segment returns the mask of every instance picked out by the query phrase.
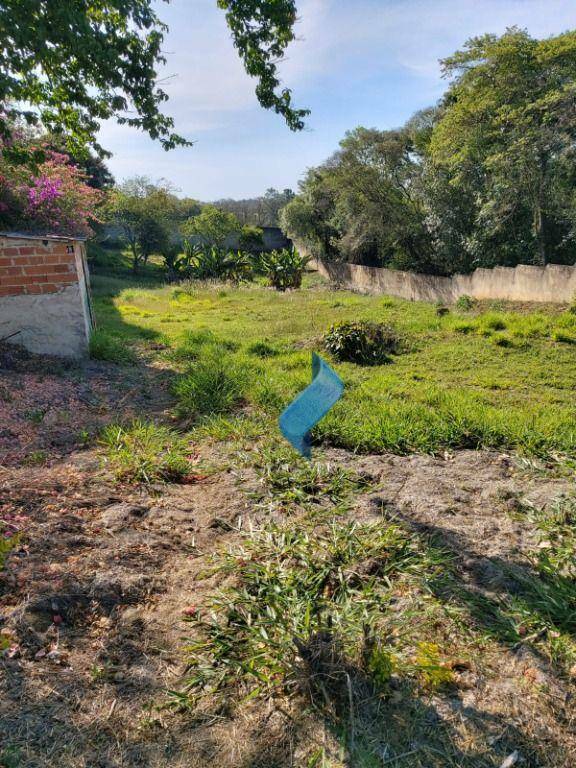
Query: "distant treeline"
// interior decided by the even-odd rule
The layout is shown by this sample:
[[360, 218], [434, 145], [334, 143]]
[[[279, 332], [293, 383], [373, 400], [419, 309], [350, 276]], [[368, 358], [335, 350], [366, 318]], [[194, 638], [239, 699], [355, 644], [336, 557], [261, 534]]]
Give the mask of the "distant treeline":
[[295, 198], [282, 210], [281, 223], [285, 231], [317, 257], [445, 275], [498, 265], [572, 263], [576, 261], [576, 31], [539, 41], [530, 37], [527, 32], [513, 27], [500, 37], [487, 35], [468, 40], [463, 49], [442, 62], [443, 73], [451, 82], [440, 104], [417, 113], [400, 129], [383, 131], [359, 127], [347, 134], [336, 153], [322, 165], [308, 171]]
[[269, 188], [264, 195], [254, 198], [236, 200], [228, 198], [217, 200], [212, 203], [217, 208], [234, 214], [242, 225], [252, 225], [260, 227], [271, 226], [269, 227], [279, 226], [279, 211], [296, 196], [290, 188], [279, 191], [274, 188]]

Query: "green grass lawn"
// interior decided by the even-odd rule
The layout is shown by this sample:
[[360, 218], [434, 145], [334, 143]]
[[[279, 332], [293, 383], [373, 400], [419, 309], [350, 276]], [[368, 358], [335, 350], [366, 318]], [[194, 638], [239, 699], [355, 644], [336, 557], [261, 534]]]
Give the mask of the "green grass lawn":
[[197, 285], [186, 287], [136, 284], [127, 280], [98, 276], [93, 277], [94, 304], [99, 327], [94, 346], [96, 357], [118, 358], [128, 365], [139, 354], [160, 356], [179, 373], [180, 414], [199, 424], [205, 433], [224, 439], [243, 431], [254, 437], [273, 434], [276, 416], [298, 391], [309, 383], [311, 349], [325, 355], [321, 338], [334, 322], [368, 320], [393, 324], [405, 340], [405, 351], [386, 365], [371, 367], [333, 363], [346, 385], [345, 396], [315, 430], [315, 441], [359, 451], [436, 452], [449, 448], [498, 447], [544, 457], [575, 454], [576, 424], [573, 395], [576, 382], [576, 314], [560, 309], [525, 309], [479, 307], [440, 315], [434, 305], [333, 290], [316, 275], [309, 275], [302, 290], [282, 294], [261, 286]]

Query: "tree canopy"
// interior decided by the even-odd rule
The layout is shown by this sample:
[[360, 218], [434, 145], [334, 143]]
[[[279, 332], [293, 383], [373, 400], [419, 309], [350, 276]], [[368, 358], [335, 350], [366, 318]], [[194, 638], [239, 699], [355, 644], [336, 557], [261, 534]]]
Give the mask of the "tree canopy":
[[443, 62], [443, 71], [451, 83], [439, 105], [419, 112], [397, 131], [358, 128], [346, 134], [337, 153], [318, 168], [310, 170], [302, 182], [299, 195], [282, 210], [282, 222], [286, 232], [318, 256], [445, 274], [498, 265], [570, 263], [576, 262], [576, 31], [542, 40], [534, 39], [525, 31], [513, 27], [501, 36], [487, 35], [469, 40], [463, 48]]
[[[41, 121], [49, 133], [66, 135], [69, 146], [84, 147], [90, 145], [102, 152], [96, 138], [100, 122], [109, 118], [145, 131], [167, 150], [190, 143], [175, 131], [173, 119], [163, 113], [162, 107], [168, 96], [158, 84], [158, 69], [165, 61], [162, 45], [167, 28], [158, 15], [152, 0], [100, 0], [88, 3], [83, 0], [4, 0], [0, 4], [0, 102], [4, 105], [0, 117], [0, 133], [8, 139], [15, 120], [22, 119], [31, 124]], [[260, 103], [282, 115], [291, 129], [300, 130], [307, 111], [293, 108], [290, 90], [280, 86], [276, 64], [293, 38], [296, 12], [294, 0], [218, 0], [219, 7], [225, 10], [228, 26], [248, 74], [257, 79], [256, 94]]]

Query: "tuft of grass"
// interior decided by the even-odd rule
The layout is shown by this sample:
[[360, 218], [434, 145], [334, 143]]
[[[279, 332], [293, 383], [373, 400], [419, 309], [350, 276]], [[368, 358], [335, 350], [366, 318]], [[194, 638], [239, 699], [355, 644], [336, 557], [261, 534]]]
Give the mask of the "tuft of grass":
[[174, 389], [178, 401], [177, 410], [181, 417], [189, 418], [230, 412], [243, 402], [247, 387], [248, 370], [229, 355], [225, 355], [210, 349], [199, 357], [176, 383]]
[[213, 595], [203, 609], [190, 618], [192, 635], [187, 647], [189, 667], [185, 690], [179, 700], [195, 709], [206, 696], [223, 701], [236, 694], [244, 696], [304, 695], [311, 705], [322, 708], [343, 697], [347, 702], [350, 677], [360, 678], [375, 692], [386, 686], [396, 654], [382, 642], [377, 627], [393, 596], [395, 584], [403, 575], [424, 570], [431, 565], [407, 533], [398, 526], [382, 522], [370, 523], [344, 522], [340, 520], [326, 525], [268, 525], [245, 536], [244, 545], [218, 557], [214, 570], [234, 579], [233, 583]]
[[261, 341], [259, 342], [255, 342], [249, 345], [247, 349], [248, 353], [264, 359], [277, 356], [279, 354], [280, 354], [278, 349], [265, 341]]
[[335, 464], [319, 462], [307, 462], [290, 449], [283, 448], [262, 449], [259, 453], [259, 458], [256, 468], [261, 483], [264, 487], [266, 494], [274, 501], [282, 506], [298, 505], [302, 506], [334, 504], [340, 504], [347, 500], [354, 491], [365, 490], [369, 485], [371, 478], [360, 475]]
[[190, 472], [189, 446], [187, 441], [180, 435], [167, 427], [139, 419], [127, 425], [111, 424], [104, 429], [100, 438], [100, 443], [104, 448], [108, 462], [115, 472], [118, 479], [130, 482], [152, 483], [160, 481], [178, 482], [185, 478]]
[[576, 344], [576, 334], [567, 332], [560, 329], [558, 329], [552, 332], [552, 339], [559, 343], [572, 344]]
[[107, 361], [122, 364], [127, 364], [135, 362], [135, 356], [131, 349], [127, 346], [125, 339], [106, 330], [97, 329], [92, 332], [89, 345], [89, 353], [91, 358], [96, 360]]

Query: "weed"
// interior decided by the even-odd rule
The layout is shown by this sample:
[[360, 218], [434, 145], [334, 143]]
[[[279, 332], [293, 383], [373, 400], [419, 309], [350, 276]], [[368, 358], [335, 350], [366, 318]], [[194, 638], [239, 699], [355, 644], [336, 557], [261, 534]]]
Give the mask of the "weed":
[[109, 425], [103, 430], [100, 440], [105, 449], [108, 462], [114, 470], [117, 478], [125, 481], [150, 483], [160, 481], [179, 482], [190, 472], [189, 445], [185, 439], [167, 427], [137, 419], [129, 425]]
[[193, 418], [206, 415], [230, 412], [243, 401], [247, 385], [248, 372], [229, 355], [219, 354], [213, 350], [208, 350], [205, 354], [201, 355], [198, 360], [191, 365], [187, 373], [178, 380], [175, 386], [175, 391], [178, 401], [178, 412], [182, 417]]
[[255, 342], [249, 345], [247, 349], [249, 353], [261, 358], [276, 357], [279, 353], [278, 349], [267, 342], [262, 341], [260, 342]]
[[288, 448], [261, 449], [256, 467], [261, 482], [269, 496], [276, 502], [284, 506], [295, 505], [342, 504], [354, 491], [366, 489], [371, 478], [361, 476], [335, 464], [305, 461]]
[[383, 324], [367, 322], [357, 322], [353, 323], [344, 323], [332, 326], [324, 338], [324, 344], [327, 350], [338, 360], [351, 362], [363, 365], [378, 365], [390, 362], [390, 355], [399, 353], [401, 346], [401, 339], [394, 328]]
[[492, 336], [491, 340], [493, 344], [499, 347], [506, 348], [511, 348], [515, 346], [514, 341], [509, 335], [502, 333], [497, 333]]
[[572, 344], [576, 344], [576, 335], [568, 333], [565, 331], [557, 329], [552, 334], [552, 339], [559, 343]]
[[475, 308], [476, 302], [471, 296], [464, 294], [459, 297], [455, 303], [455, 309], [460, 312], [468, 312]]
[[379, 646], [375, 629], [389, 600], [394, 581], [403, 572], [423, 567], [424, 561], [407, 534], [397, 526], [381, 523], [359, 524], [338, 522], [325, 526], [268, 525], [247, 535], [243, 546], [221, 556], [216, 565], [218, 572], [234, 576], [235, 583], [211, 597], [205, 609], [192, 618], [194, 634], [188, 645], [189, 671], [185, 692], [190, 706], [195, 707], [207, 696], [225, 699], [235, 692], [249, 696], [303, 693], [313, 706], [324, 707], [328, 701], [347, 693], [346, 680], [353, 668], [359, 670], [373, 688], [386, 682], [388, 649], [372, 650]]
[[135, 360], [135, 356], [131, 349], [127, 346], [126, 341], [120, 337], [105, 330], [98, 329], [93, 331], [90, 340], [89, 349], [90, 355], [93, 359], [118, 363], [122, 364], [133, 363]]

